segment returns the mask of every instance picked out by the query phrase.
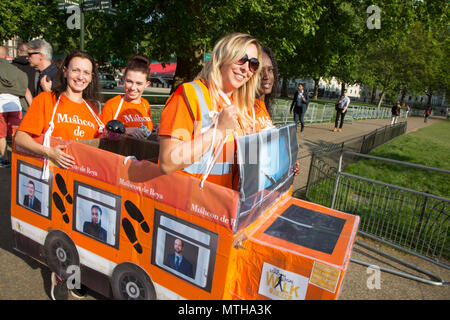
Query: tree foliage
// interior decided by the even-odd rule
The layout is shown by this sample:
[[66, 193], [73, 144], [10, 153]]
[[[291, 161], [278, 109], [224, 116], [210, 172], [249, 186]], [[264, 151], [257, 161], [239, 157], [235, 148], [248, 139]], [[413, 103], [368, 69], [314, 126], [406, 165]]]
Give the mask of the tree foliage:
[[[435, 94], [438, 89], [448, 89], [448, 26], [448, 0], [313, 0], [309, 1], [273, 0], [187, 0], [181, 1], [159, 0], [112, 0], [113, 6], [119, 13], [115, 16], [97, 12], [85, 13], [85, 48], [101, 63], [108, 61], [113, 62], [116, 67], [122, 67], [129, 56], [135, 53], [143, 53], [155, 60], [168, 63], [175, 56], [177, 60], [176, 83], [193, 79], [202, 68], [204, 52], [210, 52], [218, 39], [231, 32], [243, 32], [250, 33], [272, 49], [279, 63], [280, 74], [285, 79], [308, 77], [315, 79], [336, 77], [344, 83], [362, 83], [370, 87], [376, 87], [387, 93], [406, 92]], [[57, 10], [57, 0], [7, 0], [0, 2], [0, 40], [6, 40], [18, 36], [26, 42], [34, 37], [43, 37], [51, 43], [56, 53], [65, 53], [80, 46], [80, 31], [68, 29], [66, 22], [70, 14]], [[367, 9], [372, 4], [380, 9], [381, 26], [378, 30], [365, 25], [369, 16]]]

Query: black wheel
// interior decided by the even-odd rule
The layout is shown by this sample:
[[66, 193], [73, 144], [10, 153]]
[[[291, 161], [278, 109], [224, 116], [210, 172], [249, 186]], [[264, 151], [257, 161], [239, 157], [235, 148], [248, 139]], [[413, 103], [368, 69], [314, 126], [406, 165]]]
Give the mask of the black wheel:
[[46, 256], [47, 263], [51, 271], [56, 273], [58, 275], [65, 281], [71, 274], [66, 273], [69, 266], [79, 266], [79, 256], [75, 246], [72, 240], [66, 234], [61, 231], [52, 231], [47, 237], [45, 241], [44, 247]]
[[112, 288], [114, 299], [119, 300], [152, 300], [156, 299], [156, 293], [152, 282], [148, 275], [141, 269], [135, 265], [129, 263], [125, 263], [116, 267], [113, 273], [111, 281]]

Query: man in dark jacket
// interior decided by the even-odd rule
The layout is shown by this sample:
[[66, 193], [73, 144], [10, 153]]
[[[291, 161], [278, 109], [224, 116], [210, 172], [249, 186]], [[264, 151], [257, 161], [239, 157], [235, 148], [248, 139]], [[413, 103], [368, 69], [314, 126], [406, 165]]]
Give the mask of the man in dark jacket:
[[398, 102], [392, 107], [391, 112], [391, 122], [390, 124], [391, 126], [398, 123], [398, 119], [400, 115], [401, 105], [400, 106], [400, 101], [396, 101]]
[[[28, 78], [28, 88], [32, 96], [32, 97], [36, 96], [36, 82], [39, 75], [38, 71], [31, 66], [28, 60], [28, 46], [26, 43], [22, 43], [17, 47], [18, 56], [13, 60], [12, 64], [18, 68], [26, 74]], [[27, 111], [28, 107], [28, 102], [25, 108], [22, 104], [23, 111]]]
[[35, 192], [35, 185], [33, 181], [31, 180], [30, 179], [27, 185], [27, 190], [28, 194], [24, 196], [23, 205], [31, 209], [40, 213], [41, 211], [41, 201], [36, 197]]
[[189, 277], [194, 278], [193, 266], [183, 255], [184, 245], [182, 239], [176, 238], [174, 242], [174, 252], [168, 255], [164, 261], [164, 264], [171, 268], [176, 270]]
[[297, 126], [300, 120], [301, 128], [302, 133], [304, 129], [304, 116], [307, 110], [309, 102], [309, 99], [307, 95], [304, 91], [304, 87], [303, 84], [299, 83], [298, 85], [298, 89], [295, 93], [293, 99], [290, 109], [290, 112], [294, 111], [294, 122], [295, 122]]
[[53, 84], [54, 78], [58, 70], [57, 66], [52, 62], [53, 51], [52, 47], [49, 43], [42, 39], [36, 39], [28, 42], [28, 60], [31, 66], [39, 70], [39, 77], [36, 84], [36, 95], [44, 91], [49, 91], [53, 88]]

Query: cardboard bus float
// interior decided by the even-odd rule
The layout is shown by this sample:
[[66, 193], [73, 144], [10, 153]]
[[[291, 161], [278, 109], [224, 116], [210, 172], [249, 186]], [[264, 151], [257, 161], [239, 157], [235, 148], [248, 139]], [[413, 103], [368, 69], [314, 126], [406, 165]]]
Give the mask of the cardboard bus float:
[[[115, 141], [102, 138], [75, 142], [66, 142], [56, 139], [51, 140], [52, 145], [68, 143], [66, 151], [75, 158], [76, 165], [67, 171], [51, 164], [49, 179], [42, 179], [43, 159], [14, 145], [12, 157], [11, 219], [15, 249], [43, 263], [69, 281], [77, 267], [82, 284], [107, 297], [125, 299], [337, 299], [349, 261], [359, 222], [358, 217], [291, 197], [293, 178], [292, 168], [295, 163], [298, 149], [295, 125], [287, 125], [239, 138], [236, 143], [240, 180], [239, 192], [206, 181], [201, 189], [199, 179], [180, 173], [165, 175], [160, 172], [157, 162], [159, 147], [157, 141], [140, 141], [125, 137]], [[30, 187], [40, 205], [30, 205]], [[180, 262], [175, 257], [175, 251], [184, 255]]]

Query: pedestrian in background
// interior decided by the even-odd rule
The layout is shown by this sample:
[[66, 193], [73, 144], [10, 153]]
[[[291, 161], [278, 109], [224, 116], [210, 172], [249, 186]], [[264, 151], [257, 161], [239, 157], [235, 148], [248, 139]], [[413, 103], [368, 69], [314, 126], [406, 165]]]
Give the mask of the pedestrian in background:
[[301, 132], [305, 131], [304, 130], [304, 116], [306, 113], [309, 103], [309, 99], [307, 95], [304, 91], [304, 87], [303, 84], [299, 83], [297, 87], [298, 89], [295, 93], [293, 99], [290, 109], [290, 113], [294, 112], [294, 121], [297, 125], [299, 121], [300, 122], [301, 128]]
[[49, 43], [42, 39], [36, 39], [28, 42], [28, 60], [31, 66], [39, 70], [39, 74], [36, 85], [36, 89], [34, 97], [43, 92], [50, 92], [54, 88], [53, 83], [54, 78], [58, 70], [57, 66], [52, 62], [53, 51], [52, 47]]
[[410, 110], [411, 112], [411, 108], [408, 104], [406, 107], [406, 112], [405, 117], [406, 119], [408, 117]]
[[[18, 55], [12, 62], [12, 64], [22, 71], [27, 75], [28, 81], [28, 87], [32, 100], [32, 97], [36, 96], [36, 81], [39, 74], [37, 70], [31, 66], [28, 60], [28, 47], [27, 43], [22, 43], [18, 45], [17, 50]], [[24, 105], [22, 102], [22, 110], [23, 116], [32, 102], [28, 103], [28, 102]]]
[[426, 110], [425, 111], [424, 116], [424, 120], [425, 124], [427, 122], [429, 117], [430, 117], [432, 109], [431, 106], [428, 106]]
[[6, 59], [6, 50], [4, 47], [0, 47], [0, 145], [1, 167], [9, 167], [11, 165], [7, 151], [7, 144], [6, 137], [12, 133], [12, 127], [19, 125], [22, 118], [22, 107], [20, 99], [21, 97], [25, 97], [28, 89], [28, 79], [26, 74], [11, 64]]
[[398, 119], [400, 115], [401, 106], [399, 101], [397, 101], [397, 103], [392, 107], [391, 112], [391, 120], [390, 125], [392, 126], [398, 123]]
[[[334, 132], [338, 131], [341, 132], [342, 130], [345, 114], [346, 116], [347, 109], [350, 103], [350, 99], [347, 95], [347, 91], [345, 88], [342, 95], [336, 104], [336, 111], [335, 126], [333, 130]], [[339, 129], [338, 127], [339, 119], [340, 119]]]

